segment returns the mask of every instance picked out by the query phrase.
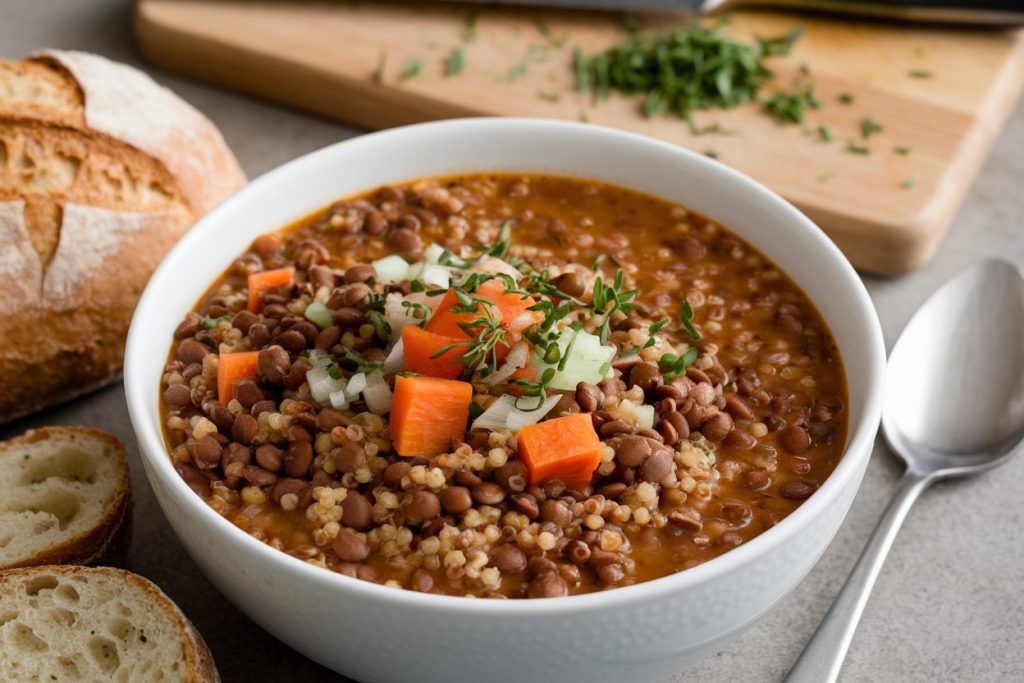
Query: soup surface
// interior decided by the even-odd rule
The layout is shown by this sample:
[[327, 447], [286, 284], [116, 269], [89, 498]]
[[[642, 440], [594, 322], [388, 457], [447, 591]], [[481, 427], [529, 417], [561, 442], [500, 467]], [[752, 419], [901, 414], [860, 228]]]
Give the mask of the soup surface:
[[486, 174], [423, 180], [347, 198], [278, 232], [259, 236], [179, 324], [162, 380], [166, 441], [178, 473], [212, 508], [253, 537], [302, 560], [355, 577], [419, 591], [501, 598], [540, 598], [602, 590], [665, 576], [705, 562], [761, 534], [796, 509], [833, 472], [845, 445], [847, 397], [839, 351], [813, 304], [772, 262], [721, 226], [676, 204], [599, 182], [555, 177]]

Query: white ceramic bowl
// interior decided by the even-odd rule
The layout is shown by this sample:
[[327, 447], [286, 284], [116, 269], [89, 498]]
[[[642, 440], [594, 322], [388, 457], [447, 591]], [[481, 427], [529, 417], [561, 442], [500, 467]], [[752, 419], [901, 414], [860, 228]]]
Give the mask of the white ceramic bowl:
[[[257, 179], [203, 218], [166, 257], [142, 295], [130, 330], [124, 376], [129, 408], [149, 480], [174, 531], [201, 569], [242, 611], [279, 639], [323, 665], [362, 681], [589, 681], [653, 681], [679, 670], [748, 627], [803, 578], [831, 541], [854, 498], [868, 460], [880, 415], [884, 351], [879, 322], [861, 281], [831, 241], [799, 211], [760, 184], [705, 157], [662, 142], [591, 125], [523, 119], [473, 119], [424, 124], [364, 136], [311, 153]], [[679, 574], [606, 592], [545, 600], [497, 601], [422, 594], [363, 582], [306, 564], [255, 540], [207, 507], [183, 482], [172, 467], [163, 442], [158, 402], [160, 377], [175, 326], [205, 290], [257, 234], [280, 227], [335, 200], [376, 186], [428, 176], [493, 170], [550, 173], [596, 179], [640, 190], [684, 205], [715, 219], [768, 255], [796, 281], [819, 307], [839, 344], [848, 374], [850, 427], [846, 453], [833, 474], [800, 508], [772, 529], [716, 559]]]

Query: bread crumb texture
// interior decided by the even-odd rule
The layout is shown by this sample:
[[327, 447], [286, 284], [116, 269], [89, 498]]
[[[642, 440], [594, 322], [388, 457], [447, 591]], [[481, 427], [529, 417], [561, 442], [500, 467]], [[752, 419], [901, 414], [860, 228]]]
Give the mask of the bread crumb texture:
[[101, 555], [121, 526], [127, 522], [128, 476], [126, 460], [121, 445], [112, 436], [93, 430], [81, 428], [49, 428], [29, 432], [23, 436], [0, 445], [0, 568], [52, 562], [86, 562]]
[[216, 674], [202, 673], [198, 667], [202, 659], [192, 650], [191, 625], [158, 588], [141, 577], [115, 569], [47, 567], [30, 570], [17, 570], [0, 575], [0, 681], [72, 681], [159, 682], [216, 680]]

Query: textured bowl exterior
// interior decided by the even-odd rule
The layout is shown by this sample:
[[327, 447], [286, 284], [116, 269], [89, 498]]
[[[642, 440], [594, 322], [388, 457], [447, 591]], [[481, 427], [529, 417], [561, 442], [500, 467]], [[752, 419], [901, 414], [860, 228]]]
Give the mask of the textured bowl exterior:
[[[129, 337], [125, 375], [129, 407], [149, 481], [175, 532], [205, 574], [245, 613], [285, 643], [328, 667], [362, 681], [655, 681], [679, 670], [741, 632], [793, 588], [813, 566], [836, 533], [856, 493], [868, 461], [880, 414], [884, 348], [878, 321], [864, 288], [844, 257], [816, 226], [783, 200], [751, 180], [709, 159], [653, 140], [593, 126], [537, 120], [483, 119], [424, 124], [366, 136], [307, 155], [255, 181], [203, 219], [163, 262], [141, 299]], [[363, 582], [316, 568], [259, 543], [212, 511], [182, 482], [171, 466], [160, 432], [158, 386], [164, 355], [175, 325], [214, 278], [259, 233], [276, 228], [340, 197], [379, 185], [424, 176], [491, 170], [544, 172], [598, 179], [631, 187], [681, 203], [714, 218], [762, 250], [790, 274], [820, 308], [843, 352], [850, 389], [850, 432], [845, 455], [832, 476], [799, 509], [768, 532], [710, 562], [670, 577], [596, 594], [544, 600], [495, 601], [420, 594]]]

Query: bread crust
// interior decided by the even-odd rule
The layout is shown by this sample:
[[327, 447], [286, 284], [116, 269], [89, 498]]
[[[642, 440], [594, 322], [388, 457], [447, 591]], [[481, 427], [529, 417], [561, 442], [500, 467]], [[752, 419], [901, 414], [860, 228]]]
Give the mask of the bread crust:
[[0, 92], [8, 93], [0, 101], [0, 321], [0, 371], [7, 384], [0, 396], [0, 424], [112, 381], [122, 367], [124, 339], [134, 306], [148, 278], [165, 253], [198, 217], [245, 182], [245, 177], [217, 129], [195, 109], [135, 69], [86, 53], [46, 51], [16, 62], [0, 61]]
[[211, 653], [200, 633], [175, 603], [157, 586], [146, 578], [125, 570], [109, 567], [81, 567], [46, 565], [38, 567], [15, 569], [0, 571], [0, 587], [7, 581], [21, 577], [43, 574], [103, 576], [109, 579], [123, 581], [133, 584], [142, 590], [150, 600], [154, 608], [160, 610], [176, 625], [185, 659], [186, 681], [190, 683], [220, 683], [220, 678]]
[[114, 495], [104, 509], [99, 523], [92, 528], [57, 545], [49, 547], [8, 566], [0, 565], [0, 570], [59, 564], [80, 565], [119, 564], [123, 562], [131, 536], [132, 526], [132, 510], [129, 471], [125, 450], [119, 439], [104, 431], [85, 427], [45, 427], [29, 431], [19, 437], [0, 443], [0, 458], [7, 457], [21, 447], [43, 440], [74, 434], [101, 442], [113, 453], [117, 463], [117, 481]]

